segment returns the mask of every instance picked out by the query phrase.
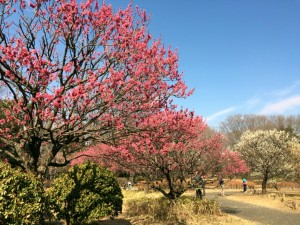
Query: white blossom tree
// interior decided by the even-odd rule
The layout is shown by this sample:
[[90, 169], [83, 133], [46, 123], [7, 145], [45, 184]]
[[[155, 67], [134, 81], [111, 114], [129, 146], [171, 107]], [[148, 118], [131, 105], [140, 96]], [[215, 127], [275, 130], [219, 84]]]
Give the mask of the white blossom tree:
[[294, 152], [295, 146], [299, 146], [299, 142], [296, 138], [292, 137], [287, 133], [283, 131], [273, 130], [259, 130], [255, 131], [247, 131], [243, 133], [239, 141], [235, 146], [235, 149], [241, 153], [243, 158], [245, 159], [252, 172], [258, 172], [262, 177], [262, 193], [266, 193], [266, 186], [269, 179], [278, 177], [287, 176], [293, 173], [297, 164], [295, 160], [295, 150]]

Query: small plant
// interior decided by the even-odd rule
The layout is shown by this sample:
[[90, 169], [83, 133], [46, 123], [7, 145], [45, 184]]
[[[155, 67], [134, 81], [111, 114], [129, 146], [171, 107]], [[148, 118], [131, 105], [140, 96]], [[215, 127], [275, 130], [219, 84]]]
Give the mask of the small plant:
[[50, 188], [47, 192], [50, 208], [57, 219], [64, 219], [68, 225], [81, 224], [85, 224], [94, 220], [96, 220], [102, 217], [114, 214], [117, 212], [122, 210], [122, 195], [121, 190], [116, 179], [112, 174], [112, 173], [104, 169], [93, 163], [87, 162], [88, 163], [71, 167], [69, 171], [53, 181]]
[[43, 223], [43, 215], [45, 211], [45, 204], [44, 193], [42, 183], [35, 179], [33, 175], [25, 173], [17, 169], [10, 168], [10, 165], [2, 162], [0, 162], [0, 224], [13, 225], [39, 225]]

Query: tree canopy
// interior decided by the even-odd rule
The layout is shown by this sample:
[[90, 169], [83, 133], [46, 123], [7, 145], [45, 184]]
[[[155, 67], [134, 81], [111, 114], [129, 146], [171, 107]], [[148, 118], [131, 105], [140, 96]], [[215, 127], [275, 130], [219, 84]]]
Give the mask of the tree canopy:
[[[20, 166], [37, 174], [44, 174], [49, 166], [60, 166], [69, 164], [69, 155], [85, 147], [92, 141], [109, 144], [115, 144], [138, 130], [136, 125], [142, 123], [148, 117], [154, 115], [162, 109], [175, 109], [171, 97], [187, 97], [189, 93], [178, 70], [178, 61], [177, 52], [163, 46], [160, 39], [154, 40], [146, 29], [149, 19], [145, 11], [138, 9], [134, 10], [131, 5], [114, 13], [111, 5], [93, 0], [79, 2], [74, 0], [69, 1], [39, 0], [29, 2], [12, 0], [0, 1], [0, 84], [3, 88], [1, 98], [11, 103], [2, 105], [2, 110], [5, 116], [0, 119], [0, 142], [6, 146], [2, 151], [6, 158], [14, 159]], [[59, 165], [55, 159], [59, 153], [65, 158]], [[17, 124], [18, 129], [12, 129], [9, 124]]]
[[272, 178], [281, 177], [287, 177], [295, 173], [295, 169], [297, 165], [297, 161], [300, 157], [295, 157], [296, 155], [294, 150], [300, 148], [299, 142], [296, 138], [292, 137], [288, 133], [284, 131], [270, 130], [258, 130], [256, 131], [247, 131], [243, 133], [239, 141], [235, 146], [235, 150], [239, 151], [244, 159], [245, 159], [252, 172], [257, 172], [261, 175], [262, 179], [262, 191], [266, 193], [266, 185], [268, 180]]

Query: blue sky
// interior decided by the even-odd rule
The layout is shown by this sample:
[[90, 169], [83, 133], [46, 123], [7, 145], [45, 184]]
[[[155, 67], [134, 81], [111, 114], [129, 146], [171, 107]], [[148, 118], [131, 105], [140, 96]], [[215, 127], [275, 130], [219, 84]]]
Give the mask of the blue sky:
[[[132, 0], [133, 6], [137, 5], [146, 10], [151, 17], [149, 28], [151, 35], [156, 39], [160, 37], [167, 48], [170, 44], [173, 49], [179, 49], [179, 71], [184, 73], [184, 79], [189, 87], [195, 89], [194, 95], [184, 100], [175, 100], [179, 107], [188, 108], [194, 110], [196, 114], [204, 117], [209, 125], [215, 128], [230, 115], [237, 114], [264, 114], [271, 115], [276, 114], [291, 115], [300, 114], [300, 0], [294, 0], [150, 0]], [[107, 0], [116, 10], [129, 4], [130, 0]]]
[[[205, 118], [210, 126], [217, 128], [220, 122], [224, 121], [231, 114], [282, 114], [286, 115], [299, 114], [300, 108], [300, 1], [254, 0], [249, 1], [243, 0], [191, 0], [187, 1], [179, 0], [133, 0], [133, 4], [145, 9], [151, 16], [149, 31], [155, 37], [161, 37], [166, 46], [171, 45], [173, 49], [178, 48], [179, 52], [179, 70], [184, 73], [184, 78], [189, 87], [196, 89], [194, 95], [183, 101], [177, 101], [180, 106], [189, 108]], [[114, 7], [119, 7], [120, 1], [111, 1]], [[124, 6], [129, 2], [123, 0]]]
[[[167, 48], [170, 44], [173, 49], [179, 49], [179, 71], [184, 73], [184, 79], [189, 87], [195, 89], [194, 95], [184, 100], [176, 100], [179, 106], [193, 110], [198, 115], [204, 117], [209, 125], [215, 128], [230, 115], [239, 114], [264, 114], [271, 115], [276, 114], [291, 115], [300, 114], [300, 0], [294, 0], [150, 0], [132, 0], [133, 7], [137, 5], [146, 10], [151, 17], [149, 28], [150, 34], [156, 39], [160, 37]], [[124, 8], [129, 4], [130, 0], [106, 0], [107, 3], [111, 3], [114, 9]]]

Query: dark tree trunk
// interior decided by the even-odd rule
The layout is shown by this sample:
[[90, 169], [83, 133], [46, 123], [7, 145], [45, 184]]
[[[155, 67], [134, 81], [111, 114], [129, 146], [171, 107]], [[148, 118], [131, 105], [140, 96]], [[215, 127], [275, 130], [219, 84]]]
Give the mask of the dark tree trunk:
[[169, 188], [168, 198], [172, 200], [175, 200], [176, 198], [176, 196], [174, 192], [174, 189], [171, 177], [169, 171], [166, 175], [167, 180]]
[[164, 170], [164, 174], [166, 179], [168, 183], [169, 192], [167, 192], [162, 188], [160, 186], [154, 187], [153, 188], [160, 192], [171, 201], [173, 201], [180, 197], [185, 191], [186, 190], [182, 189], [177, 190], [174, 185], [175, 185], [170, 174], [170, 171], [165, 172]]
[[268, 173], [266, 172], [265, 174], [264, 172], [264, 176], [262, 182], [262, 194], [266, 194], [267, 190], [267, 185], [268, 177]]

